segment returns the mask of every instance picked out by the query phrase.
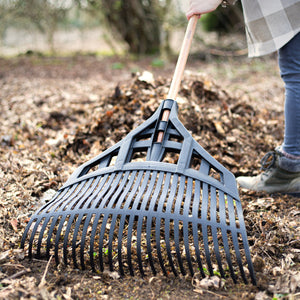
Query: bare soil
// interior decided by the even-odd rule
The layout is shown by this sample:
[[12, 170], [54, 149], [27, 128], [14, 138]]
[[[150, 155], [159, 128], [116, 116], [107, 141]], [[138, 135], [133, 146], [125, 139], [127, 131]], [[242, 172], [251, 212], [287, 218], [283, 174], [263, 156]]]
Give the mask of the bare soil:
[[[181, 276], [153, 274], [120, 277], [118, 273], [109, 271], [94, 273], [90, 270], [79, 270], [62, 264], [56, 265], [54, 260], [28, 259], [27, 254], [28, 246], [20, 250], [21, 237], [32, 213], [42, 204], [49, 200], [47, 196], [57, 190], [78, 166], [113, 145], [152, 114], [167, 94], [174, 67], [174, 59], [158, 67], [151, 58], [135, 59], [130, 58], [85, 56], [63, 57], [45, 57], [32, 55], [0, 60], [0, 103], [1, 107], [0, 124], [0, 299], [300, 299], [300, 199], [286, 195], [271, 195], [239, 190], [243, 208], [250, 248], [257, 278], [257, 286], [240, 282], [235, 285], [231, 279], [210, 278], [204, 281], [200, 274]], [[284, 89], [278, 70], [276, 57], [250, 60], [245, 57], [217, 57], [209, 55], [204, 61], [192, 56], [188, 64], [178, 99], [180, 120], [198, 142], [215, 158], [236, 176], [258, 174], [260, 158], [282, 142], [284, 123], [283, 109]], [[146, 70], [151, 72], [154, 77], [138, 78]]]

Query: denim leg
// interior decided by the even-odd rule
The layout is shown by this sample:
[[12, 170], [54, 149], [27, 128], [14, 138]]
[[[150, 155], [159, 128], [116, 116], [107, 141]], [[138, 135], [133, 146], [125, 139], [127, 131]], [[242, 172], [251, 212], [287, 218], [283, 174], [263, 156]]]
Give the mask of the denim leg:
[[285, 120], [284, 141], [282, 146], [284, 151], [289, 154], [297, 156], [300, 156], [300, 32], [295, 37], [279, 50], [279, 64], [281, 76], [285, 84]]

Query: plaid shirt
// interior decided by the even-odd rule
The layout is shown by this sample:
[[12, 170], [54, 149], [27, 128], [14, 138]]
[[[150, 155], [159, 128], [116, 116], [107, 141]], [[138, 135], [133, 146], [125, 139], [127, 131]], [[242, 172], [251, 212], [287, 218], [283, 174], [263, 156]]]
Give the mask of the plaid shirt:
[[246, 28], [246, 32], [248, 47], [248, 53], [249, 57], [260, 56], [273, 52], [279, 49], [294, 37], [300, 30], [300, 0], [242, 0]]

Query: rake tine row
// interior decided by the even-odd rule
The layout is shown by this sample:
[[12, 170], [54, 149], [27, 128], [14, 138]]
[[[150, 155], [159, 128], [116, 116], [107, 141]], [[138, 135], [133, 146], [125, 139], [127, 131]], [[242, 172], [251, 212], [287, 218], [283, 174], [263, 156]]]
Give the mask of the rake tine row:
[[[244, 247], [247, 240], [241, 229], [244, 226], [240, 202], [207, 184], [183, 175], [173, 174], [169, 172], [147, 171], [126, 171], [98, 177], [68, 188], [57, 196], [51, 204], [40, 211], [40, 215], [31, 222], [33, 226], [32, 232], [27, 231], [29, 238], [29, 252], [31, 257], [35, 238], [37, 234], [36, 254], [40, 258], [44, 235], [47, 231], [46, 244], [46, 257], [50, 255], [52, 236], [55, 235], [54, 252], [56, 263], [59, 264], [59, 252], [61, 239], [63, 244], [63, 261], [67, 265], [70, 247], [72, 260], [75, 268], [79, 268], [77, 259], [79, 255], [81, 269], [85, 269], [85, 252], [87, 248], [87, 230], [91, 229], [88, 252], [91, 268], [96, 271], [94, 242], [99, 245], [98, 250], [98, 262], [100, 270], [104, 270], [103, 248], [107, 247], [107, 258], [110, 271], [114, 270], [114, 250], [117, 254], [119, 271], [124, 276], [124, 255], [122, 245], [126, 247], [127, 267], [131, 275], [134, 275], [132, 234], [136, 232], [135, 242], [136, 262], [141, 275], [144, 276], [143, 255], [146, 255], [142, 247], [144, 233], [147, 258], [153, 273], [157, 273], [155, 264], [159, 264], [164, 274], [169, 274], [166, 268], [167, 264], [174, 274], [178, 276], [178, 267], [182, 274], [187, 274], [183, 263], [186, 262], [191, 275], [195, 273], [193, 261], [197, 263], [201, 275], [205, 277], [201, 253], [204, 253], [209, 274], [214, 275], [214, 268], [211, 258], [215, 257], [221, 277], [226, 276], [222, 262], [221, 250], [224, 254], [230, 274], [234, 281], [237, 281], [233, 265], [232, 256], [234, 252], [243, 280], [247, 282], [240, 251], [239, 240], [240, 235]], [[49, 206], [57, 211], [54, 216], [48, 213]], [[181, 253], [180, 244], [184, 244], [185, 256]], [[153, 248], [156, 248], [157, 262], [153, 255]], [[114, 249], [114, 241], [117, 233], [117, 248]], [[228, 234], [231, 236], [232, 245], [230, 250]], [[199, 240], [199, 227], [203, 239]], [[191, 236], [192, 244], [189, 239], [189, 230], [191, 230]], [[239, 228], [235, 227], [238, 218]], [[169, 235], [173, 228], [173, 237]], [[196, 259], [191, 254], [192, 248]], [[163, 254], [162, 249], [166, 255], [166, 262]], [[174, 253], [171, 247], [174, 242]], [[226, 220], [226, 205], [228, 211]], [[246, 257], [248, 264], [250, 256]], [[197, 217], [201, 212], [201, 218]], [[166, 248], [162, 247], [162, 241]]]

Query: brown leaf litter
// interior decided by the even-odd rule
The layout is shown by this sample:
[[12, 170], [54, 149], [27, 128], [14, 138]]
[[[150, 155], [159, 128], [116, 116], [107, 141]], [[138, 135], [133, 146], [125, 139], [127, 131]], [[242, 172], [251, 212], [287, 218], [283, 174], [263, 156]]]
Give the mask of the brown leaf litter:
[[[56, 266], [53, 260], [28, 260], [25, 252], [19, 249], [22, 234], [31, 214], [43, 203], [49, 201], [54, 193], [67, 179], [76, 167], [114, 144], [149, 117], [167, 95], [170, 80], [147, 73], [137, 75], [123, 84], [114, 83], [91, 77], [85, 78], [87, 73], [95, 74], [95, 68], [102, 68], [103, 74], [110, 69], [94, 58], [89, 58], [76, 61], [63, 59], [53, 66], [47, 62], [35, 64], [21, 57], [16, 68], [13, 61], [2, 61], [0, 84], [1, 125], [0, 134], [0, 299], [81, 299], [85, 298], [104, 299], [181, 299], [185, 298], [194, 299], [297, 299], [300, 294], [300, 221], [299, 199], [288, 196], [240, 191], [250, 247], [258, 281], [258, 286], [235, 284], [228, 278], [224, 280], [217, 276], [203, 279], [198, 273], [192, 278], [185, 276], [174, 277], [158, 275], [154, 277], [150, 274], [143, 278], [139, 276], [120, 278], [117, 273], [107, 272], [96, 274], [89, 271], [76, 270], [62, 265]], [[277, 108], [255, 106], [245, 94], [238, 98], [204, 75], [192, 72], [185, 74], [178, 99], [180, 120], [198, 142], [213, 156], [237, 176], [258, 173], [259, 157], [277, 145], [282, 141], [283, 113]]]

